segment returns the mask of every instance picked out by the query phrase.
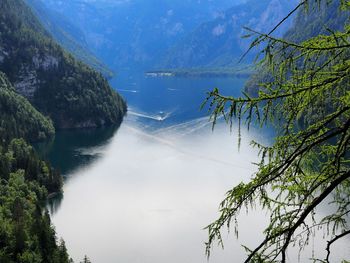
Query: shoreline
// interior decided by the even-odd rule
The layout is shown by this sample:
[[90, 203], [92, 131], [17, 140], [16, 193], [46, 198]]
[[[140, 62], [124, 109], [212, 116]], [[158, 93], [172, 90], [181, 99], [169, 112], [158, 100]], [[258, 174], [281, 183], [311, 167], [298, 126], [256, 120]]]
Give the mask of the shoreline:
[[247, 69], [225, 68], [213, 68], [215, 69], [206, 68], [202, 69], [194, 68], [192, 69], [172, 69], [152, 70], [144, 72], [146, 77], [229, 77], [248, 78], [253, 74], [253, 70]]

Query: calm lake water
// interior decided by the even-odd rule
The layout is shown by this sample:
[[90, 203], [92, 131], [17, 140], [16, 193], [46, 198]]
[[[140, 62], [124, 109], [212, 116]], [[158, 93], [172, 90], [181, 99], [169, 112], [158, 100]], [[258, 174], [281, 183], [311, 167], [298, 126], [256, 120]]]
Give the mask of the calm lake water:
[[[248, 133], [243, 130], [241, 147], [238, 152], [236, 131], [231, 134], [227, 126], [220, 123], [213, 133], [205, 111], [199, 111], [200, 105], [206, 97], [206, 93], [216, 87], [226, 94], [239, 95], [245, 80], [233, 78], [145, 78], [142, 74], [129, 76], [125, 74], [112, 81], [112, 85], [127, 99], [129, 106], [129, 114], [121, 126], [104, 129], [58, 132], [54, 141], [45, 145], [41, 149], [54, 166], [60, 169], [67, 179], [64, 188], [64, 196], [51, 201], [49, 207], [58, 236], [64, 238], [70, 254], [77, 263], [86, 253], [94, 263], [202, 263], [207, 262], [204, 252], [207, 233], [203, 228], [217, 217], [218, 206], [226, 191], [239, 182], [248, 180], [256, 169], [252, 162], [257, 161], [257, 152], [248, 145], [252, 139], [268, 143], [273, 133], [267, 129], [263, 131], [252, 130]], [[258, 209], [247, 216], [243, 214], [240, 226], [240, 239], [238, 243], [232, 234], [227, 234], [225, 250], [215, 247], [209, 262], [219, 263], [232, 262], [242, 262], [245, 254], [239, 244], [255, 246], [263, 237], [260, 233], [267, 220], [265, 213]], [[337, 258], [346, 255], [349, 239], [339, 244]], [[321, 253], [320, 244], [323, 238], [315, 237], [313, 243], [316, 251]], [[307, 250], [300, 259], [302, 263], [312, 255], [311, 250]], [[297, 253], [290, 251], [290, 262], [297, 262]]]

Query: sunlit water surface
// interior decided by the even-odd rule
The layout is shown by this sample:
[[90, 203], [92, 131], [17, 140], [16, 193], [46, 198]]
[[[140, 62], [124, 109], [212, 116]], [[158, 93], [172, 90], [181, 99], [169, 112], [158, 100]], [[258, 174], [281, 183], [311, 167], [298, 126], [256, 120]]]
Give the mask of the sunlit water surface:
[[[223, 92], [237, 95], [245, 81], [241, 79], [146, 79], [141, 76], [135, 77], [123, 76], [113, 83], [129, 101], [130, 113], [119, 129], [113, 128], [96, 130], [59, 132], [54, 142], [44, 148], [48, 157], [56, 167], [60, 168], [67, 178], [64, 188], [64, 198], [53, 200], [49, 206], [58, 236], [64, 238], [70, 254], [77, 263], [86, 253], [94, 263], [202, 263], [207, 262], [204, 243], [207, 239], [207, 231], [202, 229], [218, 217], [218, 206], [227, 190], [242, 181], [247, 181], [257, 168], [252, 163], [257, 160], [257, 151], [248, 146], [252, 139], [267, 143], [271, 140], [271, 132], [266, 128], [263, 132], [252, 129], [249, 133], [243, 130], [240, 151], [238, 147], [237, 129], [232, 134], [226, 125], [220, 123], [213, 133], [205, 112], [198, 110], [206, 92], [216, 86], [223, 88]], [[225, 240], [225, 250], [214, 247], [209, 262], [219, 263], [232, 262], [242, 262], [245, 254], [240, 244], [253, 246], [264, 240], [261, 232], [267, 221], [267, 215], [258, 209], [247, 216], [243, 215], [240, 221], [239, 241], [231, 234], [223, 232]], [[312, 240], [310, 248], [299, 258], [301, 263], [312, 256], [312, 248], [318, 253], [323, 253], [322, 238], [316, 237]], [[336, 255], [337, 259], [350, 254], [347, 250], [349, 240], [345, 239], [339, 244]], [[298, 262], [297, 252], [289, 252], [290, 262]]]

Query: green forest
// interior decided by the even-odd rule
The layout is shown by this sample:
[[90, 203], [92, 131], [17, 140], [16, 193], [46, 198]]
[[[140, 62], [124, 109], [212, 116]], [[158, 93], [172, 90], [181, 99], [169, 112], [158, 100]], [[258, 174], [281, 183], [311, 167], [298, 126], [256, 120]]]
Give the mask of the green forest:
[[54, 230], [50, 222], [50, 217], [44, 206], [49, 193], [61, 191], [62, 181], [62, 177], [46, 163], [38, 158], [31, 146], [21, 139], [13, 139], [7, 147], [2, 146], [1, 151], [0, 170], [1, 174], [0, 193], [0, 261], [5, 263], [18, 262], [70, 262], [65, 246], [64, 241], [57, 242]]
[[20, 93], [29, 99], [35, 108], [45, 115], [51, 118], [56, 128], [77, 128], [98, 127], [120, 122], [126, 112], [126, 105], [123, 99], [109, 85], [106, 79], [99, 73], [74, 58], [55, 42], [33, 14], [28, 6], [21, 0], [3, 0], [0, 4], [0, 45], [6, 53], [0, 65], [0, 71], [4, 72], [11, 83], [18, 87], [22, 83], [32, 84]]
[[51, 138], [54, 134], [54, 128], [52, 122], [40, 113], [24, 98], [16, 92], [4, 75], [0, 73], [0, 113], [1, 117], [0, 148], [0, 262], [8, 263], [15, 262], [70, 262], [63, 240], [57, 243], [54, 230], [51, 225], [49, 216], [45, 208], [45, 203], [49, 194], [61, 192], [63, 181], [61, 175], [46, 162], [40, 159], [29, 142]]
[[[112, 78], [114, 76], [114, 72], [110, 69], [93, 54], [88, 48], [85, 42], [83, 33], [73, 24], [67, 19], [63, 16], [58, 13], [48, 9], [45, 6], [41, 1], [37, 0], [25, 0], [32, 9], [37, 18], [39, 18], [40, 21], [45, 28], [60, 45], [70, 53], [75, 55], [74, 57], [93, 68], [97, 71], [100, 72], [108, 79]], [[78, 38], [81, 42], [77, 41]]]
[[[72, 262], [68, 254], [63, 239], [58, 241], [47, 210], [45, 207], [48, 197], [62, 192], [63, 179], [58, 170], [53, 169], [49, 163], [41, 159], [30, 143], [53, 139], [55, 135], [55, 129], [85, 127], [95, 127], [120, 123], [126, 111], [126, 104], [119, 94], [113, 91], [103, 76], [76, 59], [57, 44], [55, 42], [33, 14], [30, 8], [21, 0], [2, 0], [0, 4], [0, 156], [0, 263], [63, 263]], [[34, 83], [32, 88], [18, 89], [21, 80], [25, 85]], [[86, 256], [83, 262], [90, 262]]]
[[[238, 125], [238, 144], [240, 148], [242, 129], [254, 127], [262, 128], [272, 125], [276, 135], [268, 145], [252, 140], [251, 145], [259, 152], [257, 171], [247, 180], [231, 187], [220, 204], [218, 217], [205, 228], [208, 234], [203, 253], [211, 260], [213, 248], [218, 245], [224, 248], [226, 231], [233, 232], [239, 240], [240, 214], [251, 213], [257, 207], [268, 215], [269, 222], [263, 231], [263, 240], [255, 246], [242, 246], [246, 256], [245, 262], [288, 262], [288, 252], [291, 247], [297, 247], [301, 251], [307, 247], [316, 234], [323, 233], [325, 258], [310, 258], [310, 262], [330, 263], [337, 242], [350, 236], [350, 189], [350, 1], [303, 0], [298, 2], [293, 10], [270, 31], [262, 32], [246, 27], [244, 37], [252, 40], [247, 52], [242, 58], [250, 52], [259, 53], [254, 68], [243, 64], [239, 67], [181, 68], [166, 70], [150, 71], [145, 74], [159, 74], [191, 78], [208, 77], [249, 77], [241, 96], [220, 93], [219, 87], [211, 90], [202, 106], [209, 108], [210, 120], [214, 132], [219, 120], [223, 120], [231, 127]], [[24, 0], [0, 0], [0, 263], [73, 263], [63, 239], [58, 239], [46, 206], [49, 198], [63, 193], [64, 179], [59, 170], [38, 154], [33, 145], [39, 142], [52, 142], [57, 131], [65, 129], [97, 128], [120, 124], [127, 112], [127, 102], [110, 86], [104, 75], [95, 69], [109, 73], [109, 69], [73, 39], [56, 32], [61, 41], [72, 54], [56, 43], [54, 35], [57, 29], [50, 27], [50, 23], [43, 25]], [[164, 121], [169, 116], [162, 110], [159, 115], [133, 114], [148, 118], [147, 123]], [[294, 19], [291, 27], [282, 37], [274, 34], [290, 18]], [[319, 216], [315, 212], [324, 204], [331, 206], [333, 210]], [[156, 141], [174, 150], [178, 145], [159, 137]], [[139, 133], [149, 140], [154, 139], [156, 133], [147, 134], [147, 125]], [[200, 155], [203, 160], [227, 164], [225, 160], [216, 160]], [[82, 141], [93, 140], [91, 135], [79, 137]], [[167, 147], [166, 162], [177, 157], [171, 156]], [[170, 214], [171, 209], [157, 209], [163, 214]], [[231, 56], [222, 55], [223, 61], [230, 60]], [[86, 255], [81, 262], [92, 262]], [[92, 63], [96, 69], [86, 65], [83, 61]], [[103, 144], [95, 138], [97, 142], [94, 150]], [[212, 53], [211, 49], [205, 47], [205, 52]], [[84, 157], [95, 157], [90, 152]], [[136, 89], [126, 91], [138, 94]], [[350, 262], [345, 257], [343, 263]], [[129, 127], [130, 134], [135, 130]], [[182, 122], [180, 129], [186, 127]], [[126, 152], [134, 157], [135, 153]], [[43, 15], [41, 19], [49, 19]]]
[[55, 132], [52, 121], [48, 118], [44, 116], [33, 107], [28, 100], [17, 93], [5, 75], [0, 71], [0, 113], [1, 125], [0, 136], [3, 142], [9, 142], [13, 138], [23, 138], [28, 141], [38, 141], [51, 138]]

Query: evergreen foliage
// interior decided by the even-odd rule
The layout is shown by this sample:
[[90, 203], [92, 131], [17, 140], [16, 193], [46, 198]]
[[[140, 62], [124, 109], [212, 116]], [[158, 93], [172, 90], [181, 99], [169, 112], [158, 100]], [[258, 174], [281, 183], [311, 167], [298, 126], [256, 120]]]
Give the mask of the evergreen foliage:
[[4, 74], [0, 71], [0, 140], [3, 142], [9, 142], [11, 138], [23, 138], [29, 141], [37, 141], [47, 139], [53, 136], [54, 132], [52, 121], [45, 117], [35, 109], [32, 106], [25, 98], [18, 94], [16, 92]]
[[63, 242], [58, 246], [55, 239], [55, 232], [51, 225], [49, 216], [47, 212], [44, 213], [39, 203], [44, 201], [43, 196], [45, 196], [46, 188], [42, 187], [35, 181], [29, 182], [25, 180], [25, 172], [19, 169], [16, 173], [11, 173], [8, 180], [0, 179], [0, 262], [5, 263], [66, 263], [70, 262]]
[[[49, 164], [41, 160], [35, 152], [33, 148], [26, 143], [23, 139], [12, 139], [8, 145], [3, 144], [0, 150], [0, 178], [5, 180], [9, 179], [11, 173], [17, 172], [19, 170], [24, 170], [24, 176], [27, 181], [33, 181], [37, 182], [40, 186], [44, 186], [49, 193], [60, 192], [62, 185], [62, 178], [59, 173], [51, 168]], [[42, 200], [47, 196], [43, 196]]]
[[[350, 168], [349, 164], [350, 146], [350, 33], [349, 20], [343, 20], [343, 26], [327, 35], [321, 33], [300, 42], [294, 42], [287, 39], [279, 39], [272, 36], [274, 30], [265, 34], [249, 30], [256, 37], [252, 43], [251, 48], [264, 44], [265, 57], [262, 64], [268, 67], [268, 71], [271, 76], [271, 80], [260, 85], [260, 90], [256, 98], [246, 94], [238, 98], [221, 95], [217, 89], [210, 93], [208, 99], [212, 108], [212, 117], [215, 123], [218, 116], [224, 115], [227, 121], [232, 123], [232, 119], [246, 120], [248, 127], [253, 122], [263, 125], [269, 122], [275, 123], [278, 134], [272, 146], [266, 146], [252, 141], [252, 145], [260, 150], [261, 160], [258, 164], [258, 171], [249, 182], [240, 184], [229, 191], [221, 204], [220, 215], [218, 219], [208, 226], [209, 236], [206, 253], [210, 254], [211, 246], [217, 241], [222, 244], [221, 231], [226, 224], [229, 228], [233, 222], [236, 231], [239, 212], [258, 205], [270, 213], [270, 223], [264, 231], [265, 239], [255, 248], [245, 248], [248, 254], [245, 262], [286, 262], [288, 249], [294, 245], [298, 245], [302, 249], [307, 246], [314, 232], [323, 230], [324, 238], [325, 257], [311, 259], [315, 262], [330, 262], [334, 244], [342, 238], [350, 234], [349, 218], [350, 210]], [[327, 0], [318, 0], [314, 6], [310, 0], [303, 0], [292, 12], [299, 11], [306, 15], [309, 8], [333, 8]], [[315, 216], [315, 211], [323, 204], [331, 204], [333, 211], [324, 211], [324, 215]], [[346, 0], [339, 5], [339, 12], [344, 12], [346, 16], [350, 10], [350, 2]]]
[[[15, 139], [21, 136], [28, 139], [43, 139], [43, 135], [52, 135], [54, 130], [51, 122], [44, 117], [33, 108], [28, 101], [15, 92], [1, 72], [0, 103], [1, 124], [0, 157], [0, 263], [11, 263], [66, 263], [70, 262], [64, 243], [57, 244], [54, 230], [51, 225], [50, 218], [44, 206], [49, 194], [61, 192], [62, 184], [62, 179], [61, 175], [38, 157], [33, 148], [22, 139]], [[44, 134], [39, 136], [35, 134]]]
[[41, 23], [57, 42], [76, 58], [86, 64], [90, 66], [99, 72], [107, 78], [112, 78], [115, 74], [90, 51], [87, 44], [83, 33], [72, 23], [64, 16], [56, 12], [45, 7], [45, 6], [41, 0], [25, 0], [31, 7], [35, 15], [39, 18]]
[[[40, 115], [39, 119], [44, 117], [34, 110], [26, 100], [16, 93], [10, 88], [6, 86], [6, 92], [10, 92], [13, 97], [18, 104], [19, 109], [24, 105], [30, 111], [34, 111], [35, 115], [23, 115], [23, 110], [8, 111], [14, 108], [6, 108], [9, 115], [4, 115], [6, 118], [2, 119], [2, 124], [6, 123], [7, 117], [18, 121], [18, 126], [14, 125], [6, 125], [6, 130], [1, 131], [2, 139], [0, 145], [0, 262], [9, 263], [31, 263], [35, 262], [46, 263], [66, 263], [70, 262], [69, 258], [67, 254], [62, 254], [65, 250], [64, 243], [56, 244], [55, 232], [51, 225], [49, 216], [44, 207], [44, 205], [49, 193], [54, 193], [61, 192], [62, 182], [62, 177], [45, 162], [39, 159], [33, 148], [22, 139], [13, 138], [19, 135], [16, 131], [23, 129], [30, 132], [25, 125], [30, 125], [37, 122], [36, 115]], [[24, 123], [20, 123], [23, 117]], [[34, 125], [33, 132], [36, 128]]]
[[0, 70], [4, 72], [17, 89], [24, 82], [26, 87], [19, 91], [28, 98], [37, 109], [52, 119], [57, 128], [97, 127], [120, 122], [126, 111], [126, 105], [124, 101], [109, 85], [103, 76], [75, 59], [54, 42], [32, 13], [29, 7], [21, 0], [1, 0], [0, 5], [0, 50], [2, 58], [0, 62]]
[[85, 255], [83, 261], [80, 263], [91, 263], [90, 259]]

